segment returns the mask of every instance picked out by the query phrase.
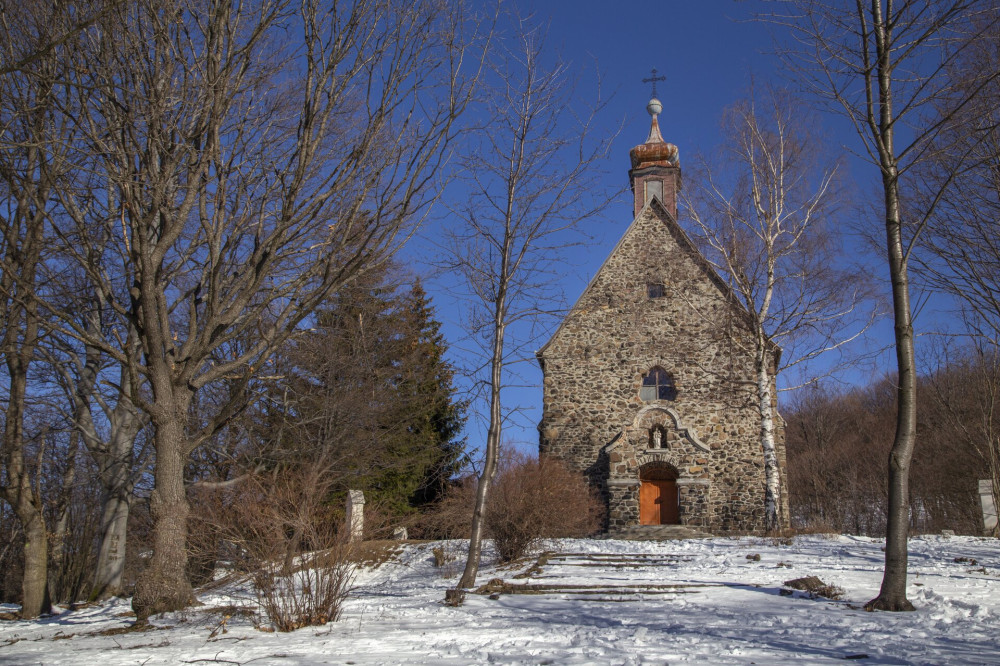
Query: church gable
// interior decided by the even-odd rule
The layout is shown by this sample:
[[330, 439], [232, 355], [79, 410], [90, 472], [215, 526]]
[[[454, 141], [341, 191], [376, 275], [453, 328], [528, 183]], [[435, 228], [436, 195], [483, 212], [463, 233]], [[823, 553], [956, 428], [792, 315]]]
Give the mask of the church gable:
[[[554, 334], [538, 353], [541, 359], [567, 345], [575, 347], [589, 344], [570, 332], [580, 320], [592, 320], [604, 310], [613, 313], [630, 312], [631, 322], [618, 322], [631, 326], [659, 326], [655, 320], [669, 315], [671, 311], [684, 308], [693, 310], [695, 314], [715, 324], [719, 321], [720, 311], [739, 306], [727, 298], [727, 287], [697, 250], [682, 229], [658, 200], [654, 199], [645, 206], [631, 224]], [[597, 331], [591, 328], [587, 337], [597, 337]]]

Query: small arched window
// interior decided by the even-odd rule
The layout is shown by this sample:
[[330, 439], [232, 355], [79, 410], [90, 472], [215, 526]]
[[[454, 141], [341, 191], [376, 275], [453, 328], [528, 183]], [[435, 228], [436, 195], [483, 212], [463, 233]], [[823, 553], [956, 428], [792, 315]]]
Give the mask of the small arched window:
[[643, 377], [642, 384], [640, 391], [640, 399], [646, 402], [658, 400], [667, 400], [671, 401], [676, 399], [677, 391], [672, 377], [662, 368], [657, 366], [653, 368]]

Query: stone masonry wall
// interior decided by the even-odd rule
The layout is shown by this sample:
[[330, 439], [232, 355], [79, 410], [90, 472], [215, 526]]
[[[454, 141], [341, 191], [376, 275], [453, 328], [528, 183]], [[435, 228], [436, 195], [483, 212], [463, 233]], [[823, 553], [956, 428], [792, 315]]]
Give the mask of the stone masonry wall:
[[[549, 343], [538, 353], [544, 374], [544, 404], [540, 432], [540, 453], [558, 457], [585, 474], [609, 502], [608, 524], [611, 529], [638, 523], [639, 468], [654, 461], [677, 470], [682, 523], [701, 526], [717, 534], [759, 531], [763, 525], [764, 461], [759, 443], [751, 358], [734, 343], [742, 336], [733, 307], [681, 232], [657, 201], [650, 204], [634, 222]], [[639, 397], [642, 376], [657, 365], [672, 375], [677, 391], [676, 400], [644, 402]], [[650, 427], [659, 423], [666, 434], [660, 450], [651, 450]], [[649, 283], [663, 284], [665, 296], [651, 299], [646, 290]], [[779, 428], [779, 459], [784, 462], [783, 428]]]

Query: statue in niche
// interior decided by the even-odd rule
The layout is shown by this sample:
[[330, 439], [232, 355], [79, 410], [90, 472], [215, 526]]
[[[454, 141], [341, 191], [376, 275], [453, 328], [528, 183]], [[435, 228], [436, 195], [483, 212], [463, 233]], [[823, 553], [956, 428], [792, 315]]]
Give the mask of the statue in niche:
[[663, 448], [662, 443], [662, 429], [658, 427], [654, 426], [651, 430], [651, 448], [655, 449], [659, 449]]

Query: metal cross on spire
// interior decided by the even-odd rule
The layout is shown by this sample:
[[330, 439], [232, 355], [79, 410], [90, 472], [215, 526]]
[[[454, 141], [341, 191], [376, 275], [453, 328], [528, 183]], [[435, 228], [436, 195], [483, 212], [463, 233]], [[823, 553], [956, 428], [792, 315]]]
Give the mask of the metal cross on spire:
[[652, 97], [655, 98], [657, 94], [656, 89], [656, 81], [665, 81], [667, 77], [663, 76], [657, 76], [657, 70], [654, 66], [651, 71], [652, 75], [650, 78], [644, 78], [642, 83], [652, 83]]

